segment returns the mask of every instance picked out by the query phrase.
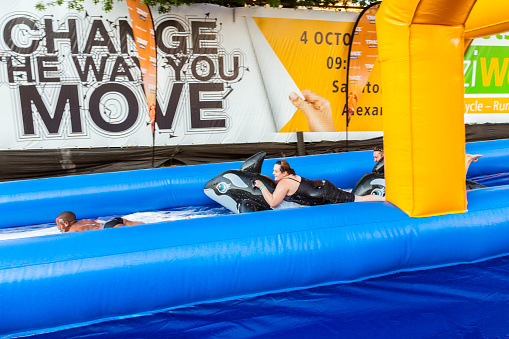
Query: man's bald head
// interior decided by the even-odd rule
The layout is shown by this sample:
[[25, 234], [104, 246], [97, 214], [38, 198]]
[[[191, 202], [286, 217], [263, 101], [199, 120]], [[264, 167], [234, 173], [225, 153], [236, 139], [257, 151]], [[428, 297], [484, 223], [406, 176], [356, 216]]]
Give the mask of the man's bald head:
[[67, 222], [70, 223], [74, 221], [76, 221], [76, 216], [73, 212], [69, 211], [65, 211], [65, 212], [60, 213], [57, 218], [57, 220], [63, 219], [62, 220], [63, 222]]

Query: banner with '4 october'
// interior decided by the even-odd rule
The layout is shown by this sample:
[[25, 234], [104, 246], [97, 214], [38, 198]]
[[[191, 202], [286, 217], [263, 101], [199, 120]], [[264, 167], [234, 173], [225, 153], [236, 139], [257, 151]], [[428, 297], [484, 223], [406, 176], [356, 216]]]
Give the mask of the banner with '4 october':
[[[347, 57], [353, 23], [358, 14], [314, 11], [302, 11], [262, 8], [237, 8], [233, 10], [214, 6], [201, 6], [179, 7], [167, 14], [154, 14], [158, 49], [158, 106], [156, 112], [156, 145], [182, 144], [214, 144], [244, 142], [291, 142], [296, 140], [295, 131], [314, 132], [306, 134], [306, 141], [345, 140], [346, 121], [345, 98]], [[359, 128], [359, 138], [367, 138], [381, 135], [381, 123], [375, 128], [365, 129]], [[361, 125], [363, 120], [370, 120], [371, 116], [359, 117], [356, 123]]]

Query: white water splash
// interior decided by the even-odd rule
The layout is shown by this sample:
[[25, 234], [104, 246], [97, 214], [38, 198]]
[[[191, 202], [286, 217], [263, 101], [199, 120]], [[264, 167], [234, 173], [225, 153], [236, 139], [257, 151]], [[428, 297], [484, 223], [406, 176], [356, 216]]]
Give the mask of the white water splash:
[[5, 240], [25, 238], [43, 236], [57, 234], [61, 233], [56, 226], [52, 227], [47, 227], [34, 230], [24, 230], [27, 228], [23, 227], [23, 230], [20, 230], [22, 227], [11, 228], [3, 230], [0, 236], [0, 241]]
[[[132, 221], [141, 221], [145, 223], [154, 223], [168, 221], [216, 216], [221, 215], [230, 214], [232, 213], [223, 207], [197, 206], [191, 206], [193, 207], [177, 208], [168, 210], [145, 212], [138, 212], [123, 216], [122, 217]], [[26, 238], [59, 234], [60, 232], [54, 223], [49, 223], [47, 224], [18, 227], [0, 229], [0, 241], [15, 239]], [[109, 216], [96, 218], [100, 221], [107, 221], [117, 216]]]

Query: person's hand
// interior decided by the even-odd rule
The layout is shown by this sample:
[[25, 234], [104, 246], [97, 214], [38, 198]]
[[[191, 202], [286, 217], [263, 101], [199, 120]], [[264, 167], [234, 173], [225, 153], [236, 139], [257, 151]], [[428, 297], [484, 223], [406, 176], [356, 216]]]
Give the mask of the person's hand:
[[478, 159], [479, 158], [483, 156], [484, 155], [479, 154], [475, 154], [473, 155], [467, 154], [467, 156], [470, 156], [471, 160], [471, 162], [476, 162]]
[[255, 187], [259, 189], [259, 188], [263, 186], [263, 183], [259, 180], [255, 180]]
[[328, 100], [313, 92], [307, 89], [300, 92], [304, 95], [305, 101], [292, 91], [289, 97], [290, 101], [299, 109], [303, 112], [306, 117], [311, 132], [335, 132], [334, 123], [332, 117], [332, 109]]

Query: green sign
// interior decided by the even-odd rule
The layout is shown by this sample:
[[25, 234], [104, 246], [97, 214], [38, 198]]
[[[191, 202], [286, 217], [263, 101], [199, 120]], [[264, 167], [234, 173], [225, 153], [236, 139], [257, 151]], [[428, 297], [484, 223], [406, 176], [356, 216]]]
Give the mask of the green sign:
[[475, 39], [465, 55], [464, 65], [465, 87], [465, 94], [509, 94], [509, 34], [503, 34], [481, 39]]

